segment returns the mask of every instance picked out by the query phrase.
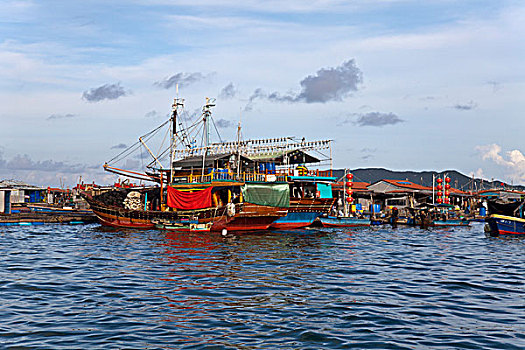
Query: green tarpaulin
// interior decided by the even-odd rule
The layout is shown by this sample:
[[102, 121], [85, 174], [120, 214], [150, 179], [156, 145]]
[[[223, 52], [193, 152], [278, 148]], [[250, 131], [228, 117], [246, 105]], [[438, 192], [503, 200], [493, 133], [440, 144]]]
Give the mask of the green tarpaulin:
[[250, 184], [244, 184], [241, 189], [243, 196], [245, 202], [275, 207], [289, 207], [289, 187], [287, 183], [282, 184], [266, 183], [258, 183], [256, 184], [252, 183]]

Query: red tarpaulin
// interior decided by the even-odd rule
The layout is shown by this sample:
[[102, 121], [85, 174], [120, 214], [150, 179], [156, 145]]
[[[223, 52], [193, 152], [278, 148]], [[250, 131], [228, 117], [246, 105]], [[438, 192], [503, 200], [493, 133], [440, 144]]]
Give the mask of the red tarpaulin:
[[175, 188], [168, 186], [167, 191], [167, 204], [169, 207], [184, 210], [199, 209], [211, 207], [211, 195], [212, 187], [202, 190], [191, 192], [187, 192], [176, 190]]

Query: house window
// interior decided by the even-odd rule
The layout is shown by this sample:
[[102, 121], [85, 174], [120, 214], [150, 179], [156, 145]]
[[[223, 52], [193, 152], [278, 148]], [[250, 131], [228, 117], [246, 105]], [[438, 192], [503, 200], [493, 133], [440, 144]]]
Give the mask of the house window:
[[389, 206], [406, 206], [406, 199], [402, 198], [400, 199], [387, 199], [386, 201], [386, 205]]

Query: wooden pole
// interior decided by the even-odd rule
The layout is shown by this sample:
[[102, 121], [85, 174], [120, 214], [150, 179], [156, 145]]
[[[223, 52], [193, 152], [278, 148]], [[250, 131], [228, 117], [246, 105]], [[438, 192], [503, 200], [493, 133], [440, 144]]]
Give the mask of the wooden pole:
[[161, 170], [160, 175], [160, 201], [159, 203], [161, 212], [163, 209], [163, 174]]

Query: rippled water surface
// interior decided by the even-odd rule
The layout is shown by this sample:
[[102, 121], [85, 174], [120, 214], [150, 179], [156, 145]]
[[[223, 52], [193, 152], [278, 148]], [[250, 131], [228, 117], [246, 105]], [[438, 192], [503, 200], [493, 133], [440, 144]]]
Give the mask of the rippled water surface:
[[148, 349], [411, 349], [525, 349], [525, 239], [486, 238], [481, 223], [465, 228], [424, 231], [416, 228], [316, 229], [292, 231], [273, 231], [249, 235], [185, 234], [156, 231], [126, 231], [110, 230], [96, 224], [85, 226], [0, 227], [0, 345], [6, 348], [93, 349], [131, 348]]

